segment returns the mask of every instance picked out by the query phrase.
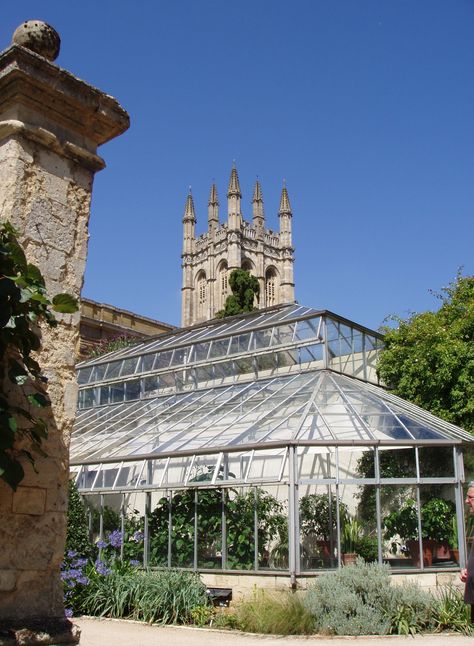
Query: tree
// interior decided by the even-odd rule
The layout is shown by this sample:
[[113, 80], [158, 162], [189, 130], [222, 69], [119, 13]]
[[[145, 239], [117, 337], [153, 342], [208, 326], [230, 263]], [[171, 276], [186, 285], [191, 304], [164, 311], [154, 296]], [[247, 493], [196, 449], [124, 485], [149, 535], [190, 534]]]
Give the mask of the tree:
[[385, 347], [379, 359], [377, 369], [381, 380], [396, 394], [422, 407], [445, 420], [458, 425], [474, 433], [474, 276], [464, 277], [458, 274], [457, 278], [437, 296], [441, 302], [440, 308], [433, 312], [416, 313], [405, 319], [393, 317], [397, 324], [395, 329], [385, 327]]
[[225, 304], [224, 309], [216, 313], [216, 318], [222, 318], [235, 315], [242, 313], [251, 312], [255, 310], [254, 304], [255, 298], [259, 299], [259, 284], [257, 278], [251, 275], [249, 271], [241, 269], [234, 269], [229, 276], [229, 284], [233, 293], [227, 297]]

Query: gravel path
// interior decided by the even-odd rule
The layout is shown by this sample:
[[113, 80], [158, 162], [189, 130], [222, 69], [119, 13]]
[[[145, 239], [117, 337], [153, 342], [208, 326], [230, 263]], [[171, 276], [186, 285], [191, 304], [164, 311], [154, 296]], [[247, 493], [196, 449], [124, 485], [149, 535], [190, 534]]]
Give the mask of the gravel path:
[[81, 646], [175, 646], [183, 644], [185, 646], [259, 646], [302, 646], [307, 642], [316, 642], [318, 646], [348, 646], [348, 642], [355, 642], [354, 646], [402, 646], [473, 646], [474, 638], [457, 635], [424, 635], [413, 638], [392, 636], [384, 637], [337, 637], [331, 638], [314, 636], [308, 637], [282, 637], [253, 635], [222, 631], [184, 627], [158, 627], [130, 621], [86, 618], [72, 620], [82, 629]]

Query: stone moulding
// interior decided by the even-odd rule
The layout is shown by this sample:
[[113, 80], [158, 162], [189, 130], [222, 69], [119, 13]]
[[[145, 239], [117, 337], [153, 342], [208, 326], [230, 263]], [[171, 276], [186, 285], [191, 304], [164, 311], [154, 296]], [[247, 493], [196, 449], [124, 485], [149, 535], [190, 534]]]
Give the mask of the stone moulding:
[[91, 147], [100, 145], [119, 135], [129, 127], [130, 123], [129, 115], [112, 96], [105, 94], [37, 54], [19, 45], [12, 45], [0, 54], [0, 108], [3, 113], [11, 106], [21, 105], [52, 120], [57, 124], [78, 135], [78, 142], [83, 138], [92, 143]]
[[4, 139], [12, 135], [20, 135], [35, 142], [43, 145], [58, 154], [69, 158], [77, 162], [95, 172], [105, 168], [105, 161], [99, 156], [94, 154], [82, 147], [68, 141], [62, 143], [55, 134], [42, 127], [34, 126], [15, 119], [0, 121], [0, 140]]

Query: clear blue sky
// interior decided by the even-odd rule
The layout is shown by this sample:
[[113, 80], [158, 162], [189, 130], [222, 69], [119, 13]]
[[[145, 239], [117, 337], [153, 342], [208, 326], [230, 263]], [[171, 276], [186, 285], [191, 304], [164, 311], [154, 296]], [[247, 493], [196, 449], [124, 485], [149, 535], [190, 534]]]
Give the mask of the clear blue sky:
[[461, 265], [465, 274], [474, 274], [474, 2], [470, 0], [173, 0], [71, 2], [26, 0], [2, 5], [0, 45], [6, 47], [16, 26], [25, 19], [40, 18], [52, 24], [62, 36], [62, 50], [56, 63], [117, 98], [131, 115], [131, 128], [125, 135], [99, 149], [108, 167], [96, 176], [90, 225], [89, 255], [83, 295], [178, 325], [180, 317], [182, 215], [188, 186], [192, 185], [200, 233], [206, 226], [208, 189], [214, 177], [218, 186], [222, 220], [226, 213], [226, 189], [232, 161], [235, 157], [242, 187], [244, 217], [250, 220], [252, 187], [257, 174], [262, 182], [268, 227], [278, 228], [277, 211], [282, 179], [286, 179], [294, 216], [296, 298], [306, 305], [328, 309], [376, 329], [391, 312], [402, 315], [438, 306], [429, 291], [450, 283]]

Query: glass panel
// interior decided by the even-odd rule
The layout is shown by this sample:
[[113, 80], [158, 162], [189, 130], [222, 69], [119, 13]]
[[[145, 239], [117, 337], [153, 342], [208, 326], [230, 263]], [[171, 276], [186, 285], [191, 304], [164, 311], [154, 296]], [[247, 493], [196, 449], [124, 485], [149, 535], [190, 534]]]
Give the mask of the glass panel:
[[248, 350], [250, 339], [250, 333], [239, 335], [231, 338], [230, 353], [235, 354], [244, 352]]
[[268, 353], [261, 355], [256, 356], [257, 367], [258, 372], [267, 372], [271, 374], [276, 368], [277, 366], [275, 353]]
[[290, 367], [298, 364], [298, 349], [293, 349], [295, 350], [283, 351], [276, 353], [279, 368]]
[[255, 371], [254, 370], [253, 361], [251, 357], [246, 358], [236, 359], [234, 361], [234, 369], [236, 374], [249, 374]]
[[318, 344], [304, 347], [299, 349], [300, 355], [300, 363], [306, 363], [316, 361], [323, 362], [323, 344]]
[[253, 346], [255, 350], [263, 349], [269, 347], [271, 342], [272, 334], [272, 329], [265, 329], [267, 330], [256, 331], [254, 334]]
[[200, 489], [197, 493], [197, 547], [198, 551], [197, 558], [197, 567], [207, 569], [222, 569], [222, 519], [224, 503], [223, 498], [223, 493], [221, 489]]
[[115, 383], [117, 384], [112, 384], [110, 387], [110, 401], [113, 403], [119, 402], [123, 401], [124, 397], [124, 384], [122, 383]]
[[[306, 570], [312, 570], [333, 568], [337, 567], [336, 553], [337, 549], [337, 522], [336, 489], [334, 485], [300, 486], [299, 512], [300, 516], [300, 549], [301, 569]], [[345, 508], [342, 503], [339, 509], [341, 516]]]
[[164, 373], [159, 375], [159, 386], [160, 390], [163, 389], [175, 388], [175, 381], [174, 374], [172, 373]]
[[[358, 486], [343, 483], [339, 488], [341, 499], [340, 511], [341, 519], [341, 561], [344, 566], [354, 563], [357, 557], [361, 557], [367, 562], [378, 562], [378, 545], [376, 513], [376, 506], [364, 507], [360, 505], [359, 490]], [[375, 500], [375, 485], [367, 485], [370, 498]]]
[[100, 387], [99, 388], [99, 403], [100, 405], [104, 405], [109, 403], [109, 386], [102, 386]]
[[317, 332], [319, 325], [320, 321], [319, 317], [314, 319], [311, 319], [297, 322], [296, 327], [295, 340], [301, 341], [317, 337]]
[[94, 367], [91, 381], [97, 381], [102, 380], [104, 376], [106, 371], [107, 365], [108, 364], [102, 364]]
[[439, 485], [435, 488], [431, 485], [421, 485], [420, 490], [423, 558], [425, 567], [433, 567], [440, 568], [455, 565], [454, 545], [457, 545], [457, 531], [455, 534], [453, 521], [456, 517], [455, 498], [455, 493], [453, 485]]
[[148, 525], [149, 531], [149, 562], [151, 566], [160, 566], [164, 567], [168, 566], [169, 523], [169, 515], [171, 494], [167, 494], [156, 501], [152, 498], [152, 511], [149, 517]]
[[157, 375], [147, 377], [143, 378], [143, 389], [144, 395], [149, 396], [154, 395], [152, 394], [157, 394], [158, 390], [158, 383], [159, 381]]
[[180, 365], [186, 363], [186, 361], [187, 357], [189, 348], [179, 348], [175, 349], [171, 360], [171, 364], [169, 365]]
[[154, 354], [149, 354], [142, 356], [141, 371], [143, 372], [147, 372], [152, 370], [156, 355]]
[[256, 488], [254, 492], [257, 519], [258, 537], [257, 549], [258, 569], [264, 569], [287, 570], [289, 566], [288, 542], [288, 500], [287, 495], [288, 489], [286, 485], [272, 487]]
[[223, 339], [221, 340], [216, 340], [212, 342], [209, 354], [209, 359], [218, 358], [216, 357], [226, 356], [228, 350], [229, 344], [229, 339]]
[[140, 380], [136, 379], [125, 383], [125, 400], [134, 400], [140, 398]]
[[130, 375], [130, 374], [134, 374], [137, 366], [137, 357], [131, 357], [133, 358], [128, 358], [123, 360], [122, 369], [120, 373], [121, 376]]
[[216, 363], [214, 366], [215, 381], [217, 383], [225, 381], [233, 376], [234, 372], [232, 360], [220, 363]]
[[[453, 447], [439, 447], [421, 447], [418, 449], [419, 455], [420, 477], [454, 477]], [[434, 485], [433, 495], [436, 495], [440, 485]]]
[[85, 384], [89, 382], [90, 377], [92, 373], [93, 367], [85, 367], [87, 368], [83, 368], [79, 369], [77, 378], [79, 386], [80, 385]]
[[290, 324], [286, 325], [281, 325], [274, 328], [274, 330], [272, 342], [272, 346], [292, 343], [295, 324]]
[[157, 370], [165, 368], [169, 366], [172, 354], [172, 351], [167, 351], [165, 352], [160, 352], [156, 354], [156, 357], [154, 365], [154, 369]]
[[83, 393], [83, 407], [86, 408], [92, 407], [96, 405], [97, 401], [96, 400], [96, 389], [94, 388], [87, 388], [82, 391]]
[[255, 509], [256, 505], [254, 488], [242, 488], [236, 489], [232, 489], [227, 492], [226, 507], [227, 562], [227, 569], [247, 570], [254, 569], [255, 565]]
[[199, 343], [201, 344], [196, 344], [194, 347], [193, 361], [202, 361], [207, 359], [207, 357], [209, 350], [210, 344], [208, 343]]
[[383, 556], [385, 561], [393, 568], [410, 568], [419, 567], [419, 550], [417, 554], [418, 540], [418, 513], [416, 505], [416, 488], [396, 485], [390, 487], [391, 495], [384, 498], [382, 509], [382, 521], [384, 544]]
[[206, 365], [200, 366], [195, 368], [196, 381], [201, 384], [205, 383], [209, 381], [213, 380], [213, 365]]
[[174, 492], [171, 500], [172, 520], [171, 543], [171, 563], [172, 567], [193, 567], [194, 563], [194, 543], [195, 521], [195, 491], [191, 489]]
[[120, 370], [122, 365], [122, 361], [116, 361], [108, 364], [105, 376], [107, 379], [111, 379], [119, 376]]

